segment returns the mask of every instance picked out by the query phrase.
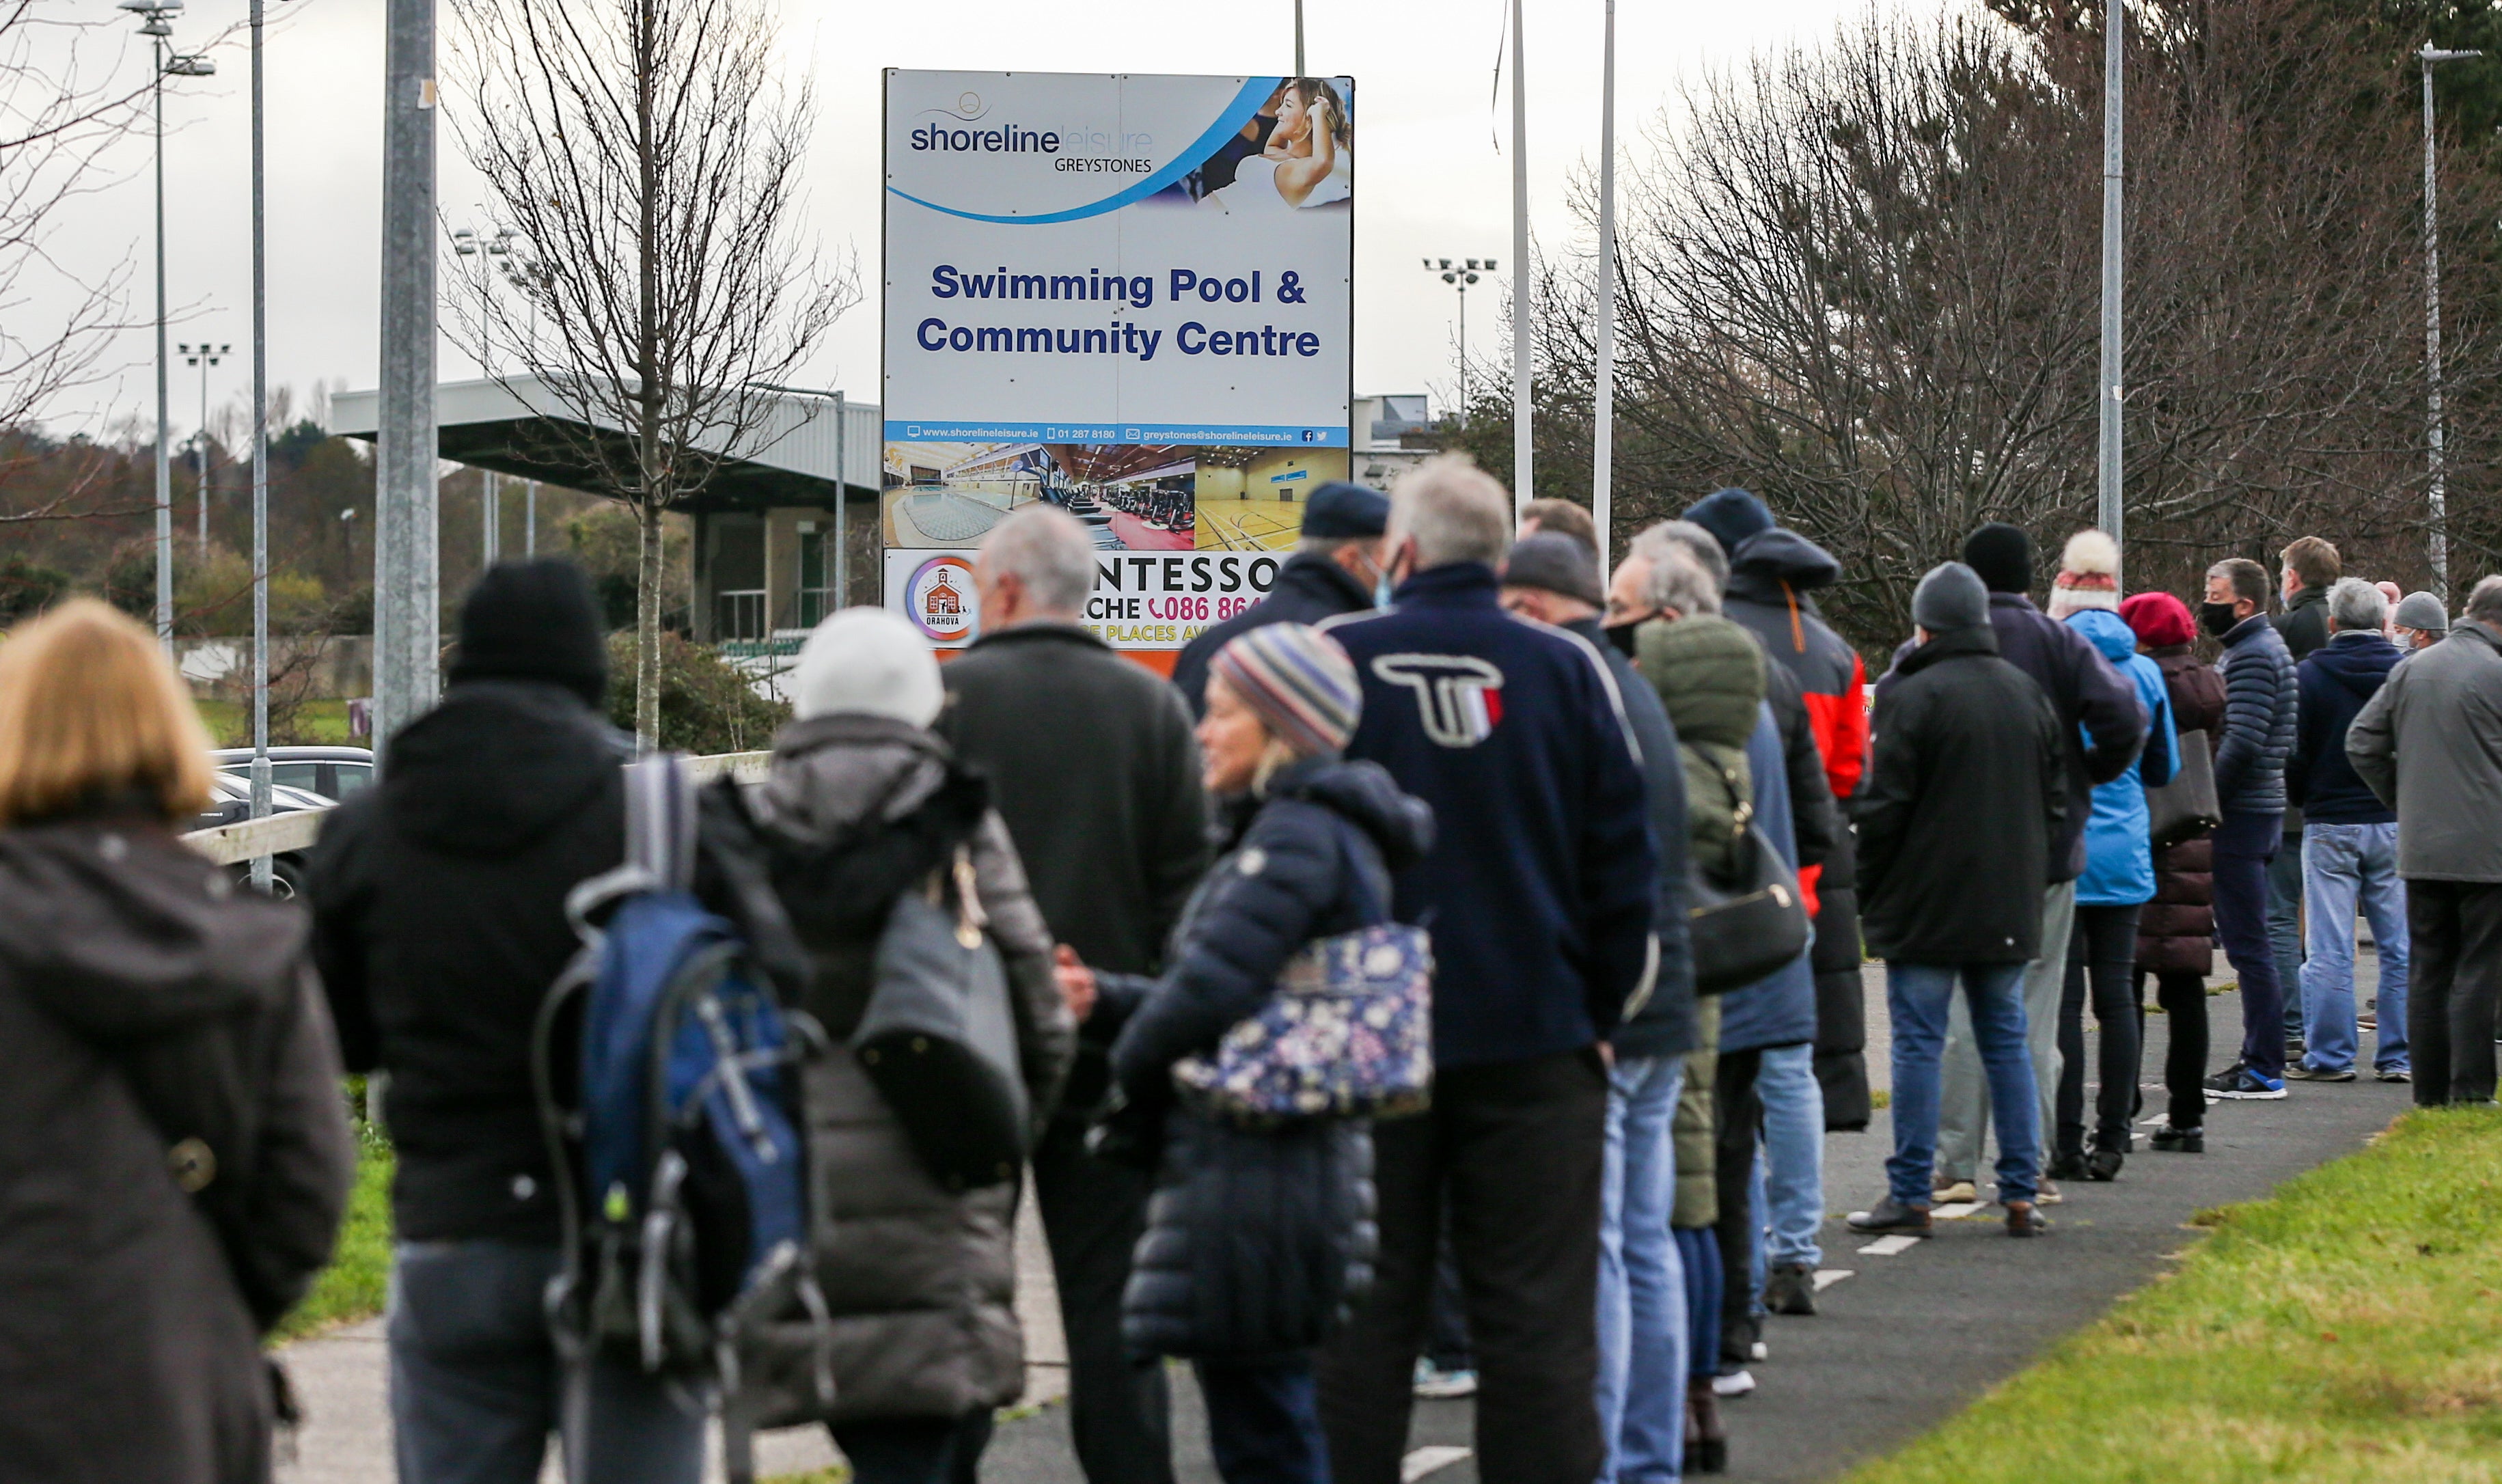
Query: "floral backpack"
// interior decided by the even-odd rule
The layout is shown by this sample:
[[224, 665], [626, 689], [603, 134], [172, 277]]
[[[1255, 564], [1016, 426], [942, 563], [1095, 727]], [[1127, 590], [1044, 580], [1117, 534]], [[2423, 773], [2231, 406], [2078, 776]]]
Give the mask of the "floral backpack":
[[1374, 926], [1310, 941], [1289, 960], [1266, 1007], [1231, 1028], [1212, 1056], [1191, 1056], [1174, 1062], [1172, 1077], [1185, 1096], [1212, 1114], [1239, 1123], [1264, 1124], [1317, 1117], [1394, 1116], [1421, 1111], [1429, 1104], [1432, 1079], [1431, 940], [1425, 928], [1388, 921], [1370, 874], [1350, 859], [1366, 917], [1382, 917]]

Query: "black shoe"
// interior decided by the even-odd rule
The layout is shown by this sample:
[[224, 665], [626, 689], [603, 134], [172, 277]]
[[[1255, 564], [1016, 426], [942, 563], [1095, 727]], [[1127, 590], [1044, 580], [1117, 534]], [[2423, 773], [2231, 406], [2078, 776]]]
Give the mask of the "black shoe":
[[2088, 1172], [2086, 1162], [2081, 1152], [2071, 1152], [2063, 1151], [2054, 1156], [2044, 1174], [2051, 1180], [2075, 1180], [2087, 1178]]
[[1692, 1474], [1714, 1474], [1726, 1472], [1729, 1434], [1719, 1413], [1718, 1399], [1707, 1377], [1689, 1378], [1685, 1433], [1685, 1472]]
[[1803, 1264], [1785, 1264], [1773, 1266], [1769, 1271], [1763, 1295], [1763, 1303], [1772, 1314], [1807, 1317], [1816, 1314], [1813, 1269]]
[[1899, 1204], [1889, 1196], [1869, 1210], [1849, 1213], [1845, 1222], [1851, 1231], [1866, 1233], [1927, 1233], [1932, 1226], [1929, 1207]]
[[2019, 1200], [2006, 1203], [2006, 1228], [2011, 1237], [2029, 1238], [2043, 1235], [2050, 1231], [2050, 1223], [2040, 1215], [2032, 1202]]
[[2356, 1073], [2350, 1068], [2341, 1071], [2312, 1068], [2306, 1062], [2290, 1062], [2284, 1075], [2286, 1080], [2298, 1080], [2308, 1082], [2350, 1083], [2356, 1080]]
[[2124, 1163], [2124, 1155], [2119, 1149], [2108, 1147], [2097, 1147], [2085, 1162], [2085, 1173], [2090, 1180], [2107, 1183], [2115, 1180]]
[[2203, 1128], [2177, 1129], [2167, 1123], [2154, 1130], [2150, 1138], [2150, 1145], [2155, 1151], [2195, 1154], [2203, 1153]]

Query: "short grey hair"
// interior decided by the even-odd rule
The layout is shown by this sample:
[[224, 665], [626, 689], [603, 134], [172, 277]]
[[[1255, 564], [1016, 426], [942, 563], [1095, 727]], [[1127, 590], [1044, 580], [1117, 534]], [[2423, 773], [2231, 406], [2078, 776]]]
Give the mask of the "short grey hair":
[[[1676, 520], [1654, 523], [1636, 536], [1629, 554], [1658, 563], [1662, 553], [1674, 552], [1683, 554], [1699, 565], [1710, 581], [1715, 594], [1725, 590], [1730, 570], [1726, 553], [1716, 537], [1707, 528], [1692, 521]], [[1719, 612], [1716, 601], [1709, 611]]]
[[1055, 506], [1037, 503], [1026, 505], [996, 524], [980, 543], [980, 556], [997, 572], [1016, 575], [1038, 609], [1054, 615], [1074, 616], [1082, 612], [1095, 584], [1097, 569], [1093, 541], [1085, 525]]
[[1634, 556], [1647, 556], [1650, 566], [1643, 589], [1645, 600], [1656, 608], [1672, 610], [1681, 616], [1717, 615], [1722, 611], [1720, 586], [1689, 548], [1670, 538], [1654, 543], [1653, 550], [1645, 554], [1638, 537]]
[[1379, 538], [1365, 536], [1304, 536], [1299, 538], [1295, 548], [1297, 555], [1326, 557], [1334, 557], [1337, 552], [1349, 546], [1371, 542]]
[[1511, 499], [1502, 485], [1460, 454], [1444, 454], [1429, 459], [1400, 479], [1393, 489], [1387, 537], [1394, 543], [1410, 537], [1416, 542], [1416, 570], [1471, 561], [1500, 566], [1508, 551], [1512, 536]]
[[2478, 582], [2468, 599], [2464, 613], [2465, 618], [2492, 626], [2502, 627], [2502, 575], [2488, 575]]
[[2341, 631], [2383, 629], [2388, 611], [2387, 597], [2374, 585], [2359, 578], [2348, 577], [2340, 579], [2329, 588], [2326, 599], [2329, 615]]

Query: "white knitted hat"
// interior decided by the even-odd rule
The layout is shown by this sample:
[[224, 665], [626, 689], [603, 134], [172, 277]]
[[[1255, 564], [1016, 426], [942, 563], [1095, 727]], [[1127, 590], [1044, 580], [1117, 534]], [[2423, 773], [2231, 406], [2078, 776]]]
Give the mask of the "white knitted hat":
[[861, 714], [887, 718], [927, 727], [939, 713], [944, 693], [930, 641], [904, 618], [881, 608], [856, 605], [826, 619], [811, 633], [803, 645], [792, 679], [795, 713], [799, 720], [836, 714]]
[[2046, 613], [2053, 618], [2062, 618], [2071, 613], [2088, 609], [2117, 610], [2119, 598], [2116, 577], [2119, 554], [2115, 544], [2105, 532], [2089, 528], [2072, 535], [2063, 552], [2061, 568], [2054, 580]]

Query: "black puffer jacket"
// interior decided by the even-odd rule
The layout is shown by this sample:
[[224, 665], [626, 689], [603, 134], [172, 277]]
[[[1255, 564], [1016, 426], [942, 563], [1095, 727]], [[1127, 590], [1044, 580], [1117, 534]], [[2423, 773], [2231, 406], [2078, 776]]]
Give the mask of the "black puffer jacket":
[[[85, 819], [0, 831], [0, 1474], [16, 1484], [128, 1480], [166, 1484], [250, 1484], [269, 1477], [272, 1397], [257, 1342], [328, 1261], [352, 1178], [354, 1150], [338, 1092], [338, 1053], [306, 960], [300, 911], [233, 890], [229, 876], [136, 817]], [[206, 1184], [186, 1195], [176, 1164]], [[194, 1140], [210, 1155], [172, 1156]]]
[[2214, 765], [2218, 801], [2226, 813], [2271, 813], [2283, 811], [2287, 803], [2283, 773], [2297, 730], [2299, 687], [2296, 665], [2282, 637], [2263, 615], [2245, 619], [2224, 636], [2220, 665], [2226, 689], [2226, 709]]
[[[2172, 846], [2156, 856], [2156, 895], [2139, 910], [2136, 967], [2151, 972], [2209, 974], [2215, 954], [2212, 884], [2212, 838], [2203, 834]], [[2224, 683], [2215, 670], [2196, 658], [2187, 643], [2147, 648], [2146, 652], [2163, 672], [2178, 732], [2190, 745], [2205, 745], [2212, 757], [2225, 710]]]
[[[1124, 1338], [1136, 1355], [1255, 1357], [1302, 1350], [1320, 1342], [1369, 1282], [1375, 1246], [1369, 1130], [1363, 1121], [1320, 1119], [1272, 1130], [1242, 1130], [1177, 1107], [1168, 1116], [1160, 1179], [1123, 1302]], [[1431, 842], [1431, 814], [1376, 764], [1325, 759], [1298, 763], [1271, 780], [1266, 797], [1236, 810], [1234, 841], [1194, 895], [1176, 933], [1171, 968], [1159, 980], [1102, 975], [1098, 1012], [1125, 1021], [1112, 1056], [1116, 1077], [1134, 1108], [1169, 1101], [1169, 1068], [1182, 1056], [1212, 1050], [1223, 1033], [1265, 1004], [1289, 960], [1312, 939], [1353, 931], [1387, 920], [1391, 872], [1419, 859]]]

